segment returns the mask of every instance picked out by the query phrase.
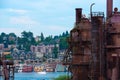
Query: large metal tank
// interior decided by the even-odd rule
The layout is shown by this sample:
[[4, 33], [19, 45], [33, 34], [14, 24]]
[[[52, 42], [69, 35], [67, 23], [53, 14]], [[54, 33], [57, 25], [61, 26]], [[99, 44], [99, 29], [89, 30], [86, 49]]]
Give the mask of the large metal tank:
[[72, 59], [70, 65], [70, 72], [71, 72], [73, 76], [72, 75], [72, 80], [88, 80], [88, 77], [85, 76], [88, 76], [89, 65], [91, 50], [91, 42], [90, 44], [91, 38], [91, 24], [89, 20], [90, 19], [88, 19], [84, 17], [82, 17], [82, 10], [81, 8], [77, 8], [76, 11], [76, 23], [74, 28], [70, 31], [69, 43], [70, 49], [71, 47]]
[[108, 74], [107, 78], [111, 80], [119, 80], [120, 78], [120, 73], [119, 75], [120, 70], [119, 67], [120, 69], [119, 63], [120, 65], [120, 12], [118, 12], [118, 8], [114, 8], [114, 12], [112, 13], [111, 18], [110, 16], [107, 20], [107, 33], [108, 31], [107, 35], [109, 35], [109, 37], [107, 41], [108, 45], [107, 43], [107, 54], [106, 52], [107, 56], [107, 70]]
[[[70, 31], [70, 36], [68, 40], [69, 44], [69, 48], [67, 52], [68, 53], [66, 57], [66, 62], [67, 64], [67, 59], [69, 59], [69, 61], [67, 65], [69, 65], [69, 69], [72, 75], [72, 80], [119, 80], [120, 78], [120, 13], [116, 7], [113, 12], [113, 0], [107, 0], [107, 16], [106, 21], [105, 21], [104, 17], [104, 13], [99, 12], [95, 13], [91, 12], [91, 22], [89, 19], [82, 16], [82, 10], [81, 8], [77, 8], [76, 11], [76, 20], [74, 28]], [[104, 20], [105, 22], [104, 24]]]

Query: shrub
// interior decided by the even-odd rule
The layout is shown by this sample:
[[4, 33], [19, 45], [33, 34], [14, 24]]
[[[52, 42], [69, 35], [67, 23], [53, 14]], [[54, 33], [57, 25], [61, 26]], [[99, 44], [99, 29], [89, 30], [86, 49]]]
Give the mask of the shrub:
[[59, 76], [59, 77], [52, 79], [55, 80], [69, 80], [69, 76], [63, 75], [64, 76]]

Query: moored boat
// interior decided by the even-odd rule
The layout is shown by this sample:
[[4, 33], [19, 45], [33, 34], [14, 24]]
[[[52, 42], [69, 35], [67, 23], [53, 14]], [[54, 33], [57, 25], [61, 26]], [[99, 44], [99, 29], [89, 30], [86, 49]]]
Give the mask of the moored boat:
[[35, 66], [34, 69], [35, 72], [40, 72], [44, 71], [44, 66]]
[[23, 66], [21, 63], [18, 67], [15, 68], [17, 68], [17, 72], [22, 72]]
[[65, 66], [61, 64], [57, 64], [55, 70], [57, 72], [65, 72], [66, 71], [66, 67]]
[[46, 67], [45, 71], [46, 69], [46, 72], [54, 72], [56, 70], [54, 68], [50, 67]]
[[32, 72], [33, 71], [33, 67], [34, 66], [24, 65], [22, 69], [22, 72]]
[[56, 63], [47, 63], [45, 67], [45, 71], [48, 72], [54, 72], [56, 67]]

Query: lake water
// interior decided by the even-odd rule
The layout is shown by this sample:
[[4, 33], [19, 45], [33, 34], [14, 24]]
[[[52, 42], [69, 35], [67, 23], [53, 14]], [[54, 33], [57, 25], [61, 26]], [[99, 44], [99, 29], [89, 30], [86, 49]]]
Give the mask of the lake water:
[[40, 73], [32, 72], [30, 73], [15, 73], [15, 79], [13, 80], [54, 80], [52, 79], [60, 76], [63, 75], [68, 75], [68, 72], [52, 72]]

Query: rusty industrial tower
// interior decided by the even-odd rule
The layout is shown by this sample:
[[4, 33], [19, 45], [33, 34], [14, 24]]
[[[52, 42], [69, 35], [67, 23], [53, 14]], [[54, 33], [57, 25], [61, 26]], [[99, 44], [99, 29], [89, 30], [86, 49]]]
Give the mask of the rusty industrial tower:
[[0, 80], [14, 80], [14, 64], [13, 60], [10, 60], [6, 59], [5, 55], [4, 54], [4, 53], [8, 53], [4, 48], [4, 51], [0, 51]]
[[[118, 10], [118, 8], [114, 8], [114, 11], [113, 8], [113, 0], [107, 0], [107, 10], [106, 19], [103, 12], [92, 12], [91, 10], [90, 14], [91, 18], [89, 19], [82, 16], [82, 10], [81, 8], [77, 8], [76, 11], [76, 20], [74, 28], [70, 31], [70, 36], [68, 39], [69, 47], [67, 51], [66, 52], [64, 60], [64, 64], [69, 66], [69, 71], [71, 72], [71, 76], [70, 80], [120, 80], [120, 40], [120, 13]], [[94, 5], [93, 3], [91, 6], [91, 8], [93, 4]]]

